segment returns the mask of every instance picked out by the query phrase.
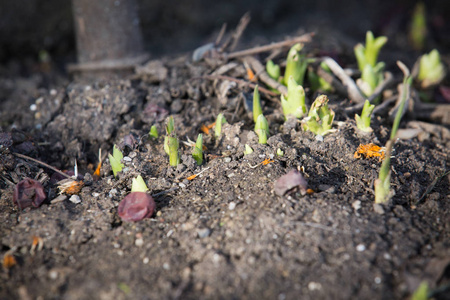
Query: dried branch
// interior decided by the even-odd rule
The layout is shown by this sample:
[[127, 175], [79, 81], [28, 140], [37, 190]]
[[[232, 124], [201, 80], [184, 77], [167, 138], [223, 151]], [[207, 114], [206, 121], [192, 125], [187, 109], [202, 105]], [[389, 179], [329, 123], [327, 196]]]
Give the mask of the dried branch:
[[287, 94], [287, 87], [283, 85], [269, 76], [266, 72], [264, 67], [256, 58], [249, 56], [244, 58], [244, 62], [245, 60], [251, 67], [255, 72], [256, 76], [258, 76], [262, 82], [263, 82], [267, 85], [277, 90], [282, 94]]

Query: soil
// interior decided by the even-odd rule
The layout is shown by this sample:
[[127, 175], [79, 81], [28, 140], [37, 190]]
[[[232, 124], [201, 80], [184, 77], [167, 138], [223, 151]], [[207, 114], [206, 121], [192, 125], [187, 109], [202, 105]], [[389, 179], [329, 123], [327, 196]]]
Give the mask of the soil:
[[[401, 121], [400, 128], [422, 128], [414, 138], [396, 140], [391, 161], [391, 187], [395, 194], [388, 204], [374, 205], [373, 181], [378, 177], [381, 162], [377, 159], [354, 159], [354, 153], [360, 144], [374, 143], [382, 146], [388, 141], [392, 124], [386, 112], [380, 111], [372, 121], [373, 133], [361, 135], [352, 116], [343, 110], [355, 103], [336, 93], [329, 93], [330, 105], [336, 112], [333, 132], [321, 138], [302, 130], [300, 122], [285, 122], [278, 97], [262, 93], [263, 111], [270, 124], [270, 135], [267, 145], [259, 145], [250, 111], [246, 106], [254, 91], [246, 84], [202, 77], [227, 64], [236, 64], [223, 75], [248, 81], [242, 60], [192, 62], [190, 54], [155, 59], [132, 74], [115, 79], [73, 80], [41, 63], [30, 78], [2, 76], [0, 80], [1, 129], [11, 134], [11, 140], [4, 133], [0, 145], [0, 225], [1, 257], [12, 255], [17, 263], [1, 269], [0, 299], [348, 299], [408, 299], [422, 281], [427, 281], [436, 299], [449, 299], [450, 269], [450, 175], [442, 176], [450, 167], [450, 133], [447, 122], [435, 122], [431, 130], [411, 112]], [[139, 174], [143, 177], [156, 202], [154, 217], [135, 222], [122, 222], [117, 213], [119, 202], [131, 191], [131, 180]], [[30, 156], [61, 170], [74, 170], [75, 160], [85, 183], [79, 194], [80, 202], [59, 197], [52, 170], [37, 163], [14, 155], [14, 152]], [[330, 30], [333, 36], [317, 36], [305, 51], [311, 55], [331, 49], [343, 67], [355, 67], [351, 39]], [[43, 183], [48, 198], [40, 208], [20, 210], [12, 201], [15, 183], [25, 178], [35, 178]], [[212, 124], [221, 111], [227, 120], [220, 137], [204, 133], [205, 162], [199, 167], [191, 155], [192, 147], [182, 142], [196, 139], [203, 125]], [[297, 190], [280, 197], [274, 193], [274, 182], [292, 169], [301, 170], [311, 190], [305, 196]], [[176, 133], [180, 140], [181, 165], [171, 167], [163, 146], [167, 115], [174, 116]], [[383, 53], [389, 70], [395, 73], [395, 83], [403, 79], [394, 64], [400, 51], [412, 62], [416, 59], [406, 46]], [[106, 153], [111, 153], [114, 144], [123, 150], [125, 168], [114, 178]], [[99, 148], [104, 159], [99, 178], [92, 176], [99, 160]], [[151, 125], [156, 125], [160, 135], [156, 140], [148, 135]], [[253, 153], [244, 156], [245, 143], [253, 148]], [[308, 100], [316, 97], [306, 84]], [[280, 63], [286, 55], [285, 51], [274, 59]], [[268, 55], [264, 53], [256, 57], [262, 62]], [[387, 91], [397, 93], [395, 84]], [[280, 148], [284, 156], [276, 155]]]

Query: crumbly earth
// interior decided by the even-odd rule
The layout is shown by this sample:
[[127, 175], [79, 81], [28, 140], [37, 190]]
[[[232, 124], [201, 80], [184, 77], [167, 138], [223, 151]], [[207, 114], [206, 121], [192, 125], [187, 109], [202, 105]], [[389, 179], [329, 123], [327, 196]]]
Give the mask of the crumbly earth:
[[[229, 81], [200, 78], [226, 63], [210, 62], [193, 63], [188, 56], [156, 60], [131, 75], [116, 79], [85, 82], [64, 80], [54, 89], [38, 89], [39, 79], [0, 81], [2, 91], [10, 96], [1, 105], [1, 126], [13, 136], [14, 144], [1, 150], [2, 167], [0, 171], [0, 257], [12, 254], [17, 264], [1, 270], [0, 299], [328, 299], [407, 299], [424, 279], [432, 289], [450, 284], [450, 215], [449, 175], [439, 178], [449, 169], [450, 135], [447, 127], [438, 124], [434, 131], [421, 130], [417, 137], [396, 141], [391, 162], [393, 199], [385, 205], [374, 205], [373, 181], [377, 178], [381, 162], [377, 159], [354, 159], [354, 153], [360, 144], [374, 143], [383, 146], [389, 138], [391, 123], [384, 113], [373, 119], [373, 133], [364, 135], [358, 132], [353, 115], [346, 115], [343, 108], [353, 104], [338, 94], [330, 94], [331, 106], [336, 112], [334, 131], [321, 139], [302, 130], [299, 122], [284, 122], [278, 97], [262, 94], [264, 113], [270, 122], [270, 137], [266, 146], [258, 144], [251, 115], [245, 104], [252, 96], [252, 88]], [[176, 132], [180, 141], [195, 140], [202, 125], [212, 124], [220, 111], [228, 119], [219, 138], [204, 134], [205, 162], [199, 167], [191, 156], [192, 147], [180, 142], [181, 165], [171, 168], [162, 144], [167, 114], [174, 115]], [[156, 212], [152, 218], [133, 223], [122, 222], [116, 212], [121, 199], [131, 191], [131, 179], [141, 174], [156, 202]], [[31, 156], [60, 169], [72, 169], [76, 160], [85, 184], [79, 193], [80, 203], [71, 202], [68, 197], [55, 201], [59, 191], [48, 179], [54, 172], [34, 162], [13, 156], [13, 152]], [[12, 202], [14, 183], [25, 177], [41, 179], [49, 199], [40, 208], [20, 211]], [[282, 197], [274, 195], [274, 181], [293, 169], [301, 169], [312, 191], [303, 196], [296, 190]], [[114, 179], [108, 159], [104, 159], [100, 179], [92, 178], [102, 148], [102, 156], [111, 152], [114, 143], [123, 150], [125, 169]], [[246, 80], [244, 67], [238, 59], [225, 75]], [[401, 128], [412, 128], [418, 122], [409, 115], [402, 121]], [[157, 125], [160, 136], [155, 139], [148, 136], [151, 125]], [[448, 290], [434, 295], [437, 299], [448, 299]], [[245, 143], [253, 148], [253, 153], [244, 156]], [[32, 246], [34, 237], [40, 238], [41, 245]], [[279, 148], [284, 152], [283, 156], [276, 155]], [[309, 100], [316, 96], [308, 91]]]

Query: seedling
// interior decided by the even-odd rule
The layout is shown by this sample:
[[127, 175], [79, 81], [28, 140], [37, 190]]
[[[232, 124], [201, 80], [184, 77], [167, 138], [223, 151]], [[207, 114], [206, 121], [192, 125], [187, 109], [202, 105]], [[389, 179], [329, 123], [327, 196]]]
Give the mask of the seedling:
[[196, 160], [197, 164], [197, 165], [201, 165], [203, 162], [203, 139], [202, 134], [199, 134], [196, 142], [194, 147], [193, 148], [192, 155], [195, 160]]
[[380, 50], [386, 43], [388, 39], [384, 36], [382, 36], [375, 38], [372, 32], [368, 31], [366, 34], [366, 45], [358, 44], [354, 47], [354, 52], [357, 59], [359, 69], [362, 73], [366, 65], [369, 65], [375, 68], [377, 61], [378, 55]]
[[156, 139], [159, 137], [158, 131], [156, 126], [154, 125], [153, 124], [150, 130], [149, 135], [149, 136]]
[[420, 58], [419, 65], [419, 70], [417, 80], [419, 81], [422, 88], [427, 88], [434, 85], [439, 84], [445, 76], [445, 69], [443, 64], [441, 61], [439, 52], [434, 48], [429, 54], [425, 54]]
[[141, 175], [136, 176], [138, 177], [132, 179], [132, 185], [131, 192], [147, 192], [148, 190], [148, 188], [143, 179]]
[[247, 144], [245, 144], [244, 156], [245, 155], [247, 155], [253, 153], [254, 150]]
[[220, 137], [222, 129], [222, 125], [226, 123], [227, 122], [225, 118], [221, 112], [217, 117], [215, 124], [215, 134], [216, 138]]
[[380, 168], [379, 178], [375, 180], [374, 184], [375, 190], [375, 203], [384, 203], [388, 201], [393, 195], [394, 191], [390, 191], [390, 179], [391, 175], [390, 168], [390, 158], [393, 146], [396, 136], [402, 115], [406, 100], [409, 98], [410, 92], [410, 88], [412, 81], [412, 77], [409, 72], [409, 71], [403, 63], [397, 62], [398, 66], [401, 68], [404, 73], [404, 77], [403, 86], [404, 90], [402, 94], [403, 96], [401, 100], [400, 105], [395, 117], [391, 133], [390, 140], [387, 142], [386, 147], [385, 158]]
[[174, 130], [175, 129], [173, 116], [170, 116], [167, 123], [166, 128], [167, 135], [165, 136], [164, 143], [164, 148], [165, 152], [169, 155], [169, 162], [170, 166], [176, 166], [178, 165], [180, 161], [178, 152], [179, 144], [178, 139]]
[[287, 98], [283, 95], [281, 95], [281, 103], [284, 115], [286, 119], [290, 117], [300, 118], [307, 112], [305, 101], [305, 93], [303, 87], [296, 82], [292, 76], [289, 79], [287, 89], [288, 87], [288, 91]]
[[292, 76], [298, 85], [303, 85], [304, 78], [308, 62], [307, 61], [304, 54], [298, 53], [303, 49], [303, 44], [298, 43], [291, 47], [287, 57], [286, 63], [286, 67], [283, 80], [283, 85], [288, 85], [289, 78]]
[[276, 156], [283, 157], [284, 155], [284, 151], [279, 148], [278, 147], [276, 154], [278, 155]]
[[274, 64], [272, 60], [269, 60], [266, 64], [266, 71], [271, 78], [277, 81], [278, 81], [281, 75], [280, 70], [280, 66], [276, 64]]
[[264, 116], [264, 115], [260, 114], [255, 125], [255, 131], [259, 138], [259, 143], [262, 144], [267, 144], [267, 139], [269, 135], [269, 128], [267, 120]]
[[164, 149], [166, 153], [166, 154], [170, 155], [168, 142], [169, 142], [168, 138], [174, 131], [175, 126], [174, 125], [174, 121], [173, 116], [169, 116], [166, 127], [166, 132], [167, 134], [164, 139]]
[[411, 297], [411, 300], [425, 300], [429, 299], [428, 295], [429, 293], [429, 287], [427, 282], [426, 281], [422, 281]]
[[328, 107], [328, 103], [329, 99], [326, 95], [319, 95], [313, 103], [303, 126], [305, 130], [311, 131], [317, 135], [323, 136], [329, 133], [335, 131], [331, 129], [332, 125], [335, 115], [334, 111]]
[[121, 163], [122, 158], [123, 160], [123, 155], [121, 151], [114, 145], [113, 150], [113, 155], [110, 154], [108, 155], [110, 163], [114, 176], [115, 178], [117, 174], [117, 173], [122, 171], [124, 164]]
[[365, 96], [368, 97], [372, 95], [378, 85], [382, 82], [384, 78], [383, 76], [383, 72], [385, 65], [383, 62], [378, 62], [375, 67], [370, 66], [372, 65], [367, 64], [362, 71], [361, 78], [357, 80], [357, 84]]
[[362, 112], [360, 117], [357, 113], [355, 116], [356, 123], [358, 128], [359, 129], [364, 132], [371, 132], [373, 131], [371, 127], [370, 128], [371, 120], [371, 116], [375, 106], [370, 104], [369, 100], [366, 100], [363, 107]]
[[409, 31], [409, 37], [411, 42], [414, 49], [419, 50], [423, 49], [425, 45], [425, 41], [427, 33], [426, 20], [426, 15], [425, 6], [423, 2], [418, 2], [415, 6]]
[[262, 111], [260, 100], [260, 95], [258, 89], [258, 85], [256, 85], [254, 90], [253, 97], [253, 117], [255, 124], [260, 114], [261, 116], [263, 112]]

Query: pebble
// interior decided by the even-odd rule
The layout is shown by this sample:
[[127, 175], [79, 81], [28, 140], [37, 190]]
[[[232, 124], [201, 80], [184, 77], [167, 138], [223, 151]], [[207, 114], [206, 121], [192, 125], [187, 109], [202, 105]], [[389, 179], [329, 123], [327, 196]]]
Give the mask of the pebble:
[[366, 248], [364, 244], [359, 244], [356, 246], [356, 250], [359, 252], [362, 252], [366, 250]]
[[376, 213], [381, 215], [385, 213], [384, 209], [382, 205], [378, 203], [374, 203], [373, 206], [373, 208]]
[[143, 246], [144, 242], [142, 238], [137, 238], [135, 241], [135, 246], [139, 247]]
[[231, 162], [231, 157], [225, 157], [224, 160], [225, 163], [227, 163]]
[[234, 202], [230, 202], [228, 208], [230, 210], [234, 210], [236, 206], [236, 203]]
[[123, 156], [123, 161], [130, 162], [132, 161], [132, 158], [128, 157], [130, 156], [125, 156], [124, 158]]
[[81, 203], [81, 200], [79, 196], [77, 195], [73, 195], [69, 198], [69, 202], [70, 200], [71, 202], [76, 204]]
[[323, 142], [324, 139], [323, 136], [319, 135], [316, 135], [315, 139], [320, 142]]
[[359, 200], [357, 200], [353, 202], [352, 205], [352, 206], [355, 211], [355, 212], [359, 210], [361, 207], [361, 201]]
[[185, 188], [186, 186], [187, 185], [182, 182], [179, 183], [180, 188]]
[[197, 229], [197, 233], [199, 238], [205, 238], [209, 236], [211, 232], [211, 230], [207, 228], [203, 228], [201, 229]]
[[309, 282], [308, 285], [308, 289], [311, 291], [320, 290], [322, 289], [322, 285], [320, 283], [314, 282]]

